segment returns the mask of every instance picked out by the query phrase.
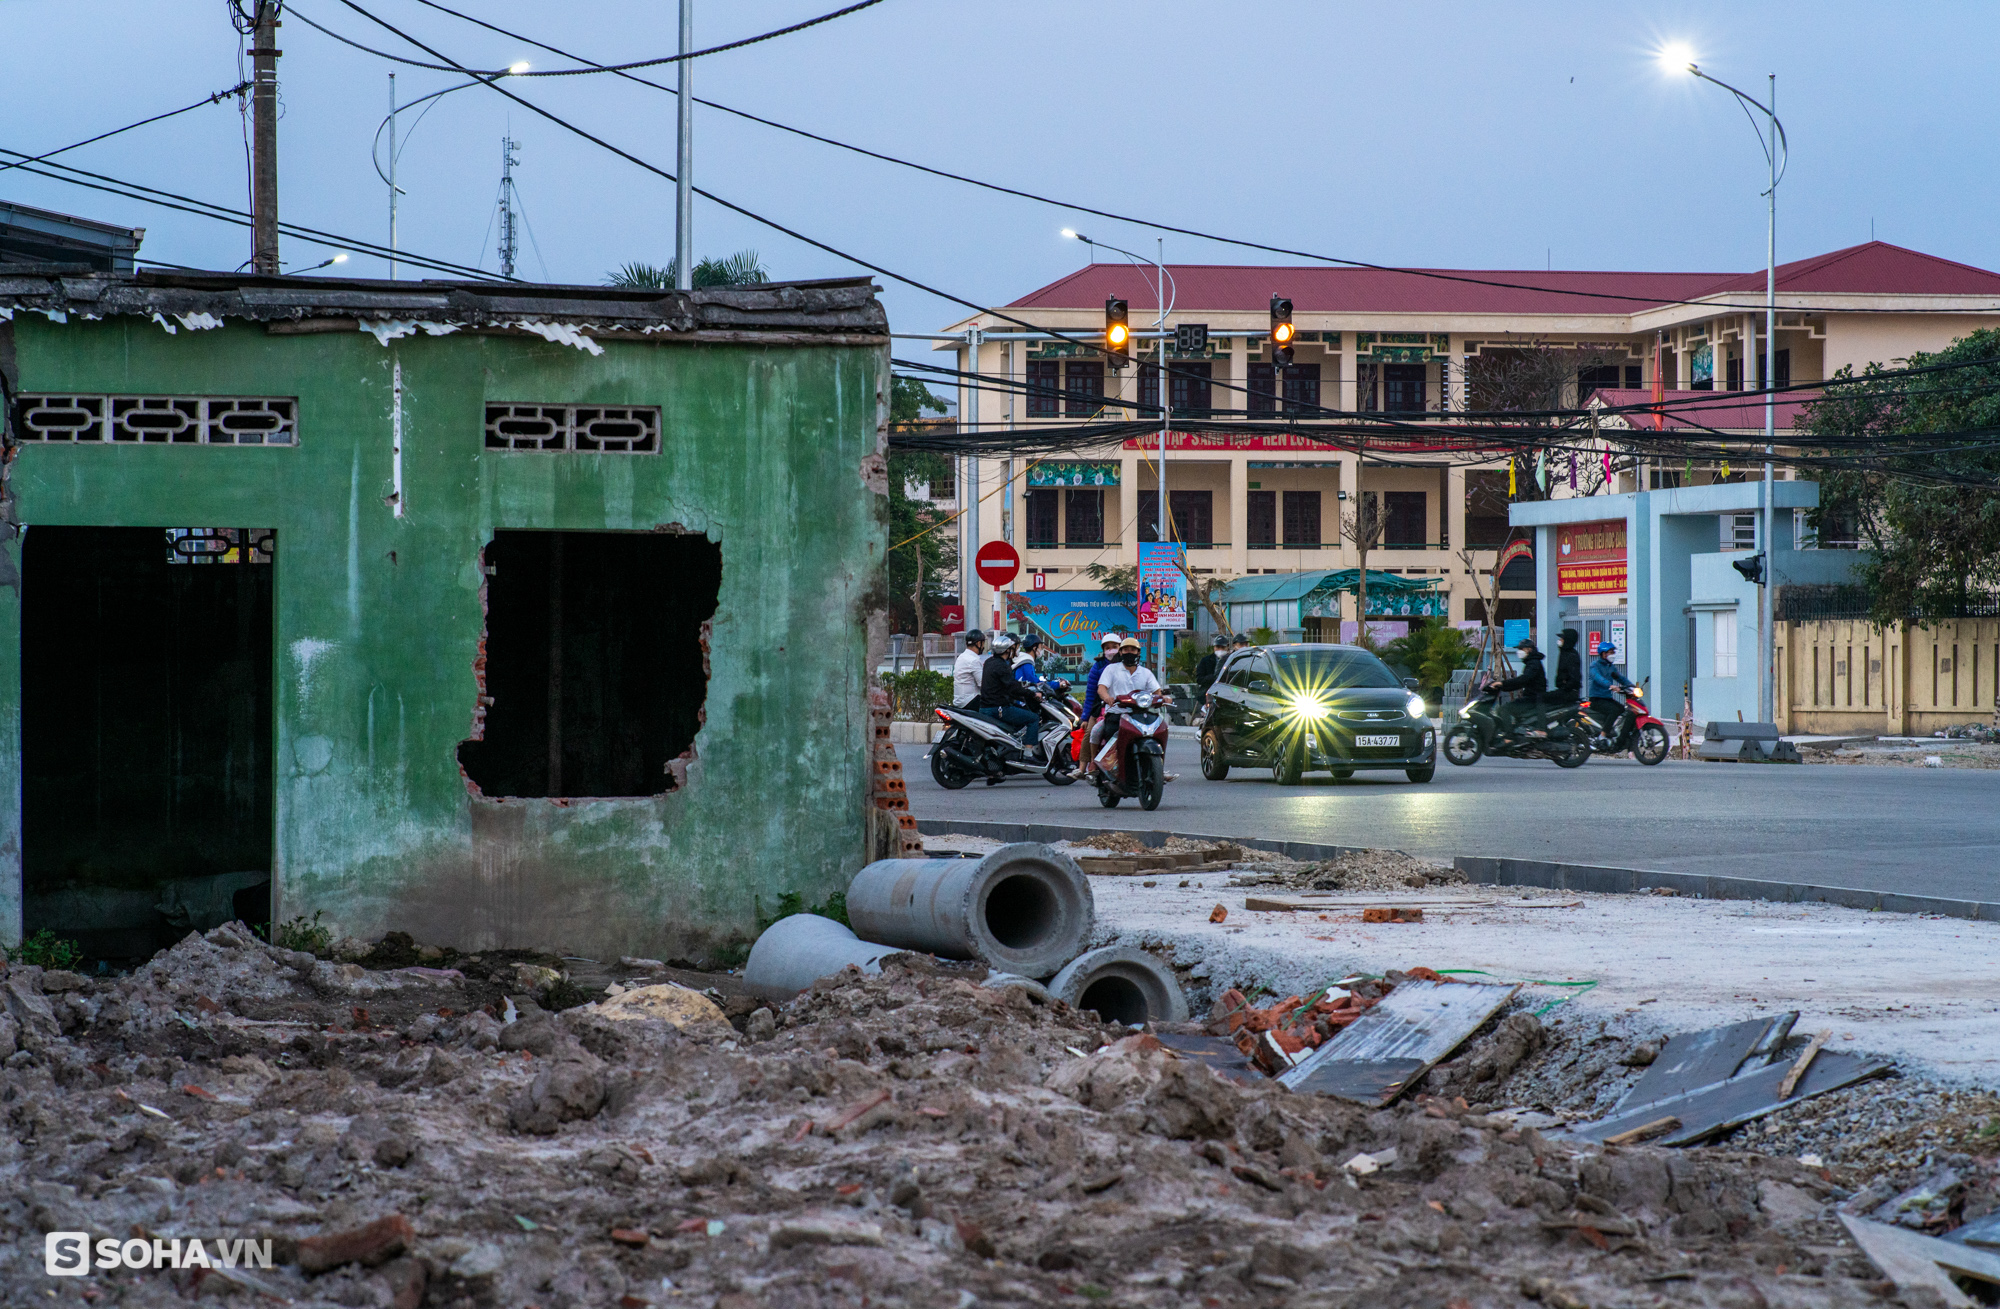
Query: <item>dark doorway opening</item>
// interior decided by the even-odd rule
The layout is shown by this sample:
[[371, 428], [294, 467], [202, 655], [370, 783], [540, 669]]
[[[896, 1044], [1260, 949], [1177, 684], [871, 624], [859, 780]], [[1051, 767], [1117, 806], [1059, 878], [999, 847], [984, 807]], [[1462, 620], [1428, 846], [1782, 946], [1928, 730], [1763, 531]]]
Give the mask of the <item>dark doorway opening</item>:
[[77, 941], [90, 958], [141, 958], [185, 935], [242, 916], [258, 927], [269, 920], [274, 821], [272, 685], [273, 603], [272, 535], [252, 530], [34, 526], [24, 536], [21, 634], [24, 927]]
[[499, 797], [594, 797], [654, 795], [676, 788], [671, 763], [690, 749], [701, 724], [707, 677], [703, 627], [717, 607], [721, 575], [720, 546], [702, 536], [656, 533], [501, 531], [482, 554], [488, 572], [484, 692], [488, 700], [481, 736], [460, 745], [459, 762], [482, 794]]

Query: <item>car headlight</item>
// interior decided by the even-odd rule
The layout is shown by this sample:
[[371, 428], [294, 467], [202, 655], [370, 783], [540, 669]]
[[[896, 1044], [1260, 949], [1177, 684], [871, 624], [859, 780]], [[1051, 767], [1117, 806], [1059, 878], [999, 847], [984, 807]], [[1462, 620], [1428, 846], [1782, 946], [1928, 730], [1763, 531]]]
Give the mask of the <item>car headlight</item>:
[[1413, 718], [1422, 718], [1426, 716], [1426, 702], [1420, 697], [1412, 694], [1407, 701], [1407, 711], [1409, 716]]
[[1305, 696], [1294, 696], [1289, 703], [1289, 710], [1296, 717], [1307, 719], [1318, 719], [1325, 718], [1329, 712], [1325, 704], [1317, 699]]

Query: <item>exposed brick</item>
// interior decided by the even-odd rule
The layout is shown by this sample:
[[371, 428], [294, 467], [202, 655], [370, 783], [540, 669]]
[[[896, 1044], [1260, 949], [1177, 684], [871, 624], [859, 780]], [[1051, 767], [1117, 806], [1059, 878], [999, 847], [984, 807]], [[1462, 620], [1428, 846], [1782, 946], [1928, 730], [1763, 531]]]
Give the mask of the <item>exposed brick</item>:
[[415, 1238], [411, 1222], [402, 1214], [393, 1214], [357, 1228], [305, 1238], [298, 1242], [298, 1263], [301, 1271], [311, 1275], [356, 1262], [371, 1266], [382, 1263], [402, 1253]]

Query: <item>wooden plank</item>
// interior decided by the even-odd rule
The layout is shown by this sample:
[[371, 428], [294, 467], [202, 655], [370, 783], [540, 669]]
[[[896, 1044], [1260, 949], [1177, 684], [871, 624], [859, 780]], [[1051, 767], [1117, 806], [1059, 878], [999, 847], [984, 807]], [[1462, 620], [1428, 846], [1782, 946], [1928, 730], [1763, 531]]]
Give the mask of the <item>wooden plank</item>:
[[1681, 1126], [1680, 1118], [1669, 1115], [1641, 1125], [1617, 1133], [1604, 1139], [1606, 1145], [1623, 1145], [1634, 1144], [1664, 1134]]
[[1683, 1095], [1623, 1110], [1609, 1118], [1574, 1128], [1575, 1135], [1600, 1142], [1670, 1114], [1682, 1119], [1682, 1126], [1658, 1141], [1661, 1145], [1678, 1146], [1693, 1144], [1806, 1099], [1833, 1091], [1890, 1071], [1892, 1064], [1849, 1053], [1821, 1052], [1806, 1070], [1790, 1099], [1780, 1097], [1777, 1090], [1791, 1067], [1787, 1064], [1768, 1065]]
[[1490, 899], [1456, 899], [1392, 897], [1362, 898], [1338, 898], [1278, 895], [1264, 896], [1246, 896], [1245, 910], [1277, 912], [1306, 911], [1320, 912], [1337, 911], [1362, 911], [1373, 908], [1416, 908], [1429, 910], [1480, 909], [1493, 907], [1501, 902]]
[[1817, 1033], [1792, 1065], [1779, 1087], [1778, 1095], [1780, 1099], [1789, 1098], [1803, 1075], [1821, 1049], [1832, 1035], [1831, 1029], [1824, 1029]]
[[1681, 1033], [1670, 1037], [1644, 1075], [1620, 1101], [1619, 1112], [1670, 1099], [1731, 1078], [1770, 1032], [1777, 1018], [1765, 1017], [1691, 1033]]
[[1955, 1274], [2000, 1286], [2000, 1257], [1968, 1246], [1943, 1241], [1902, 1228], [1841, 1213], [1838, 1217], [1864, 1253], [1901, 1291], [1925, 1287], [1935, 1291], [1947, 1306], [1972, 1307], [1978, 1303], [1959, 1288], [1949, 1274]]
[[1384, 1106], [1400, 1095], [1412, 1079], [1451, 1053], [1519, 991], [1519, 986], [1411, 981], [1399, 982], [1391, 993], [1277, 1080], [1293, 1091], [1327, 1094]]

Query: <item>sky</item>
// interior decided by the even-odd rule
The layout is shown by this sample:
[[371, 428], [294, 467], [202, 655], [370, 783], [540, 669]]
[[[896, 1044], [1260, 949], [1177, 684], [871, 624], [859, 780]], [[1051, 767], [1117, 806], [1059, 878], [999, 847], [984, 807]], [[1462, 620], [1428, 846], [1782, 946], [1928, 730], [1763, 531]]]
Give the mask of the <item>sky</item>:
[[[696, 94], [840, 140], [1074, 203], [1369, 262], [1433, 267], [1750, 271], [1765, 259], [1764, 158], [1746, 117], [1720, 88], [1660, 70], [1656, 51], [1682, 42], [1711, 74], [1763, 99], [1772, 72], [1793, 158], [1779, 193], [1780, 261], [1877, 239], [2000, 270], [2000, 134], [1991, 130], [2000, 53], [2000, 6], [1989, 3], [1459, 3], [1437, 6], [1232, 3], [889, 0], [807, 31], [695, 61]], [[699, 186], [837, 249], [975, 304], [1004, 304], [1088, 261], [1063, 226], [1151, 255], [1156, 231], [948, 182], [698, 108], [693, 172]], [[519, 140], [516, 176], [529, 232], [516, 275], [592, 284], [629, 259], [664, 264], [674, 252], [673, 186], [487, 88], [477, 86], [442, 97], [404, 140], [399, 169], [402, 248], [495, 270], [501, 137]], [[239, 42], [224, 0], [0, 0], [8, 76], [0, 80], [0, 147], [36, 153], [194, 101], [239, 81]], [[343, 46], [292, 17], [281, 30], [280, 212], [286, 221], [386, 243], [387, 194], [370, 154], [389, 101], [390, 60]], [[244, 124], [232, 99], [61, 156], [75, 166], [247, 210]], [[672, 54], [678, 37], [672, 3], [451, 0], [451, 6], [603, 63]], [[198, 267], [233, 268], [249, 257], [247, 230], [6, 169], [0, 198], [148, 229], [142, 257]], [[674, 165], [674, 97], [603, 75], [510, 79], [509, 90], [671, 173]], [[863, 271], [850, 261], [698, 199], [696, 257], [755, 250], [776, 278], [835, 277]], [[468, 67], [568, 67], [570, 62], [406, 0], [354, 1]], [[841, 0], [695, 1], [697, 47], [753, 35], [837, 8]], [[961, 304], [877, 274], [894, 331], [935, 332], [968, 313]], [[295, 11], [366, 45], [430, 62], [342, 0], [301, 0]], [[1277, 263], [1214, 242], [1167, 236], [1172, 263]], [[464, 79], [405, 66], [396, 79], [403, 102]], [[286, 266], [303, 269], [342, 248], [287, 238]], [[385, 261], [356, 253], [337, 272], [386, 277]], [[641, 73], [671, 87], [672, 65]]]

